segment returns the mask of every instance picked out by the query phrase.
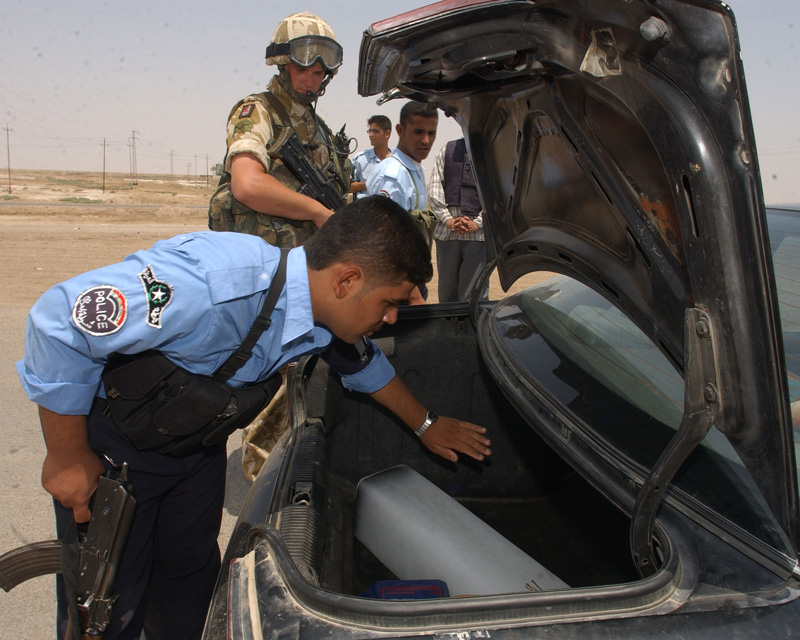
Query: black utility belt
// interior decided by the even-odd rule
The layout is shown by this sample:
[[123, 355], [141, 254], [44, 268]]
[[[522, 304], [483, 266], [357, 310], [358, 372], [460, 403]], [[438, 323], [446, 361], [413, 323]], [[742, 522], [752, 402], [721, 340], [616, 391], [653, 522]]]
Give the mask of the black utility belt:
[[101, 375], [106, 396], [104, 412], [110, 417], [137, 449], [181, 456], [191, 454], [225, 439], [233, 432], [248, 425], [269, 402], [281, 386], [281, 375], [277, 373], [262, 382], [239, 388], [233, 388], [211, 377], [192, 373], [173, 363], [160, 352], [152, 350], [130, 356], [114, 354]]

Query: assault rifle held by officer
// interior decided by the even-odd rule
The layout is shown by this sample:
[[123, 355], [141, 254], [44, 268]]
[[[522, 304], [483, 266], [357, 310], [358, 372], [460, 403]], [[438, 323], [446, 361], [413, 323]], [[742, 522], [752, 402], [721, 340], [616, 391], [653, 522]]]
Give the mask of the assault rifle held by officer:
[[110, 622], [115, 601], [114, 583], [130, 528], [136, 501], [133, 495], [133, 489], [128, 479], [127, 463], [100, 476], [92, 502], [92, 514], [84, 533], [73, 530], [74, 540], [37, 542], [12, 550], [0, 556], [0, 587], [7, 593], [16, 586], [32, 578], [53, 573], [64, 573], [65, 584], [71, 601], [69, 626], [65, 640], [101, 639]]

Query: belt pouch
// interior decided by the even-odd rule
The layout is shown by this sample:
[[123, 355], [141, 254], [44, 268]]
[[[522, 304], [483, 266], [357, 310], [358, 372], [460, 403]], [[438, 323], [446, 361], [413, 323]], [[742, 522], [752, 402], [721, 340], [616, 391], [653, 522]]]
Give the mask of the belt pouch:
[[249, 424], [268, 403], [280, 387], [281, 379], [279, 373], [261, 383], [235, 389], [210, 377], [191, 373], [169, 361], [164, 355], [156, 351], [148, 351], [134, 356], [117, 356], [109, 362], [103, 374], [108, 412], [115, 423], [138, 450], [150, 450], [177, 455], [187, 455], [225, 439], [232, 432]]

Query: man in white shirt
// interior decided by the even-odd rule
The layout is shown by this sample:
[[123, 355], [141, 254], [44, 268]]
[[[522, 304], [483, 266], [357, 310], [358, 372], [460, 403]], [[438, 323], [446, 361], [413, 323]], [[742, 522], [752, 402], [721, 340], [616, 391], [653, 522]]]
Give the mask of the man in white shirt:
[[[429, 205], [439, 221], [434, 234], [436, 250], [438, 281], [438, 302], [467, 300], [473, 281], [482, 270], [486, 262], [486, 253], [482, 218], [483, 210], [476, 186], [474, 174], [464, 138], [448, 142], [437, 155], [428, 184]], [[483, 298], [489, 293], [484, 291]]]

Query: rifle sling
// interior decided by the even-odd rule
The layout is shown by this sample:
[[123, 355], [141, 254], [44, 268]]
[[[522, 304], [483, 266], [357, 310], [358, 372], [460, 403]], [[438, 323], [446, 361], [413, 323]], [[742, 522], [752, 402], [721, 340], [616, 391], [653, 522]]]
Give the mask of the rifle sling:
[[277, 114], [281, 122], [281, 134], [277, 136], [276, 140], [272, 145], [268, 147], [267, 152], [270, 157], [279, 157], [279, 153], [285, 139], [289, 135], [294, 131], [289, 113], [277, 97], [269, 91], [265, 91], [258, 95], [263, 98]]

